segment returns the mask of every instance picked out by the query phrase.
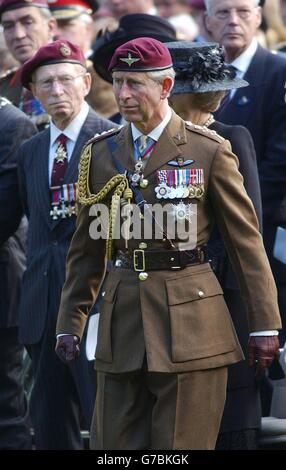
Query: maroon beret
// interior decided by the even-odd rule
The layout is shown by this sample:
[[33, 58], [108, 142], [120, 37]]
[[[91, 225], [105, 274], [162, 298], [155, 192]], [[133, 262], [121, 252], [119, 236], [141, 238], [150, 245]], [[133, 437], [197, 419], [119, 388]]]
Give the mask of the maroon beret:
[[134, 39], [125, 43], [116, 49], [111, 59], [108, 70], [111, 71], [133, 71], [142, 72], [162, 70], [172, 67], [172, 59], [168, 48], [161, 42], [155, 39], [147, 37], [143, 37]]
[[0, 5], [0, 20], [3, 13], [9, 10], [12, 10], [20, 8], [29, 7], [29, 6], [41, 8], [49, 8], [48, 5], [47, 0], [1, 0]]
[[21, 80], [22, 84], [25, 88], [30, 89], [30, 83], [32, 80], [32, 74], [38, 67], [50, 64], [61, 63], [72, 63], [81, 65], [86, 68], [86, 60], [82, 51], [78, 46], [72, 43], [65, 39], [60, 39], [41, 47], [33, 57], [33, 58], [25, 62], [21, 70]]

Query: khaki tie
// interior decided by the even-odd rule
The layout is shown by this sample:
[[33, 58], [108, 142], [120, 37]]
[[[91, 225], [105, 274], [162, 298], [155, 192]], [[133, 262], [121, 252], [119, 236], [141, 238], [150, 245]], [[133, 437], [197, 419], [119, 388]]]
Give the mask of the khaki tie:
[[154, 147], [156, 143], [156, 141], [150, 137], [145, 135], [141, 135], [136, 139], [135, 144], [136, 151], [135, 158], [137, 160], [142, 159], [146, 165], [148, 158], [149, 158]]

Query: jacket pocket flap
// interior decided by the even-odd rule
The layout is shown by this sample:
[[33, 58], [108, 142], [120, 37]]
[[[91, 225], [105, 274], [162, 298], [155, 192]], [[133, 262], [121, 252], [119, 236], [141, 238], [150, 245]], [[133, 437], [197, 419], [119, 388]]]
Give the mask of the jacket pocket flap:
[[223, 294], [222, 289], [215, 275], [212, 271], [205, 271], [207, 272], [197, 273], [193, 275], [188, 274], [188, 276], [180, 277], [176, 279], [167, 279], [166, 282], [168, 301], [169, 306], [182, 304], [188, 302], [195, 301], [214, 296]]

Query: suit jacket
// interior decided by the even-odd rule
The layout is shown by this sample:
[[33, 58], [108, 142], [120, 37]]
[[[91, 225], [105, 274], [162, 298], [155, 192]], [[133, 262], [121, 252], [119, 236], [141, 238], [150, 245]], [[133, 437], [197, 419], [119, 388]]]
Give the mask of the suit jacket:
[[17, 175], [16, 152], [20, 144], [37, 132], [36, 128], [24, 114], [10, 103], [8, 104], [0, 97], [0, 213], [0, 328], [17, 326], [18, 322], [18, 307], [22, 275], [25, 268], [25, 258], [26, 224], [24, 219], [19, 227], [22, 216], [22, 210], [18, 192]]
[[[228, 140], [231, 144], [233, 153], [237, 156], [239, 163], [239, 170], [243, 177], [243, 181], [245, 189], [253, 204], [258, 219], [260, 230], [262, 229], [262, 209], [260, 185], [257, 166], [256, 155], [252, 138], [248, 130], [242, 126], [232, 126], [224, 124], [218, 121], [214, 121], [208, 128], [215, 130], [219, 135]], [[223, 282], [223, 288], [239, 289], [238, 285], [229, 262], [225, 257], [225, 251], [223, 242], [216, 226], [208, 244], [210, 254], [215, 268], [221, 282]]]
[[[18, 154], [19, 176], [21, 197], [29, 222], [27, 258], [27, 269], [24, 275], [20, 309], [20, 324], [19, 333], [21, 342], [25, 344], [33, 344], [40, 341], [49, 312], [49, 305], [59, 302], [60, 294], [65, 277], [65, 264], [68, 248], [75, 229], [75, 218], [52, 220], [50, 213], [50, 202], [48, 168], [50, 132], [48, 128], [32, 138], [21, 147]], [[95, 112], [90, 109], [88, 116], [82, 127], [65, 175], [64, 183], [77, 182], [78, 174], [79, 158], [83, 145], [96, 133], [109, 129], [114, 126], [110, 121], [100, 118]], [[49, 299], [53, 295], [53, 302]]]
[[[252, 138], [248, 130], [242, 126], [232, 126], [216, 121], [209, 127], [231, 143], [233, 153], [237, 156], [239, 163], [239, 170], [243, 177], [243, 181], [245, 189], [253, 204], [259, 222], [260, 230], [262, 227], [262, 209], [260, 188], [256, 157], [255, 151]], [[226, 254], [223, 243], [217, 228], [213, 231], [209, 244], [210, 252], [215, 254], [218, 258], [217, 267], [217, 271], [225, 296], [225, 297], [238, 338], [244, 352], [246, 352], [249, 334], [247, 323], [247, 316], [246, 305], [243, 304], [240, 293], [239, 287], [230, 262]], [[257, 404], [259, 397], [257, 393], [257, 402], [255, 402], [255, 385], [254, 377], [255, 371], [247, 366], [246, 362], [244, 361], [229, 367], [228, 372], [228, 390], [235, 390], [237, 395], [241, 390], [241, 404], [245, 399], [246, 387], [252, 387], [249, 393], [251, 397], [250, 406], [251, 412], [243, 413], [238, 412], [238, 416], [233, 413], [234, 408], [226, 406], [223, 418], [223, 423], [227, 422], [231, 422], [234, 429], [257, 427], [257, 408]], [[231, 397], [227, 394], [227, 405], [229, 401]], [[243, 421], [246, 425], [244, 426], [240, 425]], [[214, 259], [213, 254], [210, 259]], [[254, 426], [250, 425], [251, 421]]]
[[[151, 271], [145, 283], [138, 280], [138, 274], [133, 269], [115, 268], [109, 273], [103, 287], [105, 293], [100, 316], [96, 360], [96, 369], [116, 373], [140, 369], [146, 351], [148, 370], [159, 372], [178, 372], [219, 367], [239, 361], [242, 355], [223, 296], [222, 290], [209, 264], [205, 263], [190, 266], [178, 271], [169, 270]], [[237, 160], [230, 150], [229, 143], [210, 131], [187, 124], [174, 113], [156, 145], [143, 173], [149, 184], [141, 193], [148, 203], [166, 204], [171, 201], [156, 198], [157, 169], [173, 169], [168, 163], [178, 157], [195, 161], [184, 168], [204, 170], [205, 193], [203, 198], [189, 200], [197, 209], [197, 247], [207, 243], [214, 221], [218, 224], [240, 283], [242, 291], [249, 308], [249, 327], [253, 331], [280, 327], [275, 286], [259, 233], [256, 215], [242, 184], [242, 179], [237, 167]], [[105, 240], [89, 236], [90, 221], [89, 206], [84, 205], [79, 209], [77, 229], [70, 248], [67, 265], [67, 278], [63, 289], [56, 333], [68, 332], [81, 337], [88, 312], [98, 291], [104, 272]], [[115, 136], [93, 142], [89, 176], [89, 191], [95, 195], [110, 178], [117, 174], [113, 158], [121, 162], [123, 168], [134, 170], [133, 146], [130, 125], [126, 125]], [[166, 238], [157, 240], [153, 235], [152, 239], [143, 239], [149, 248], [166, 249]], [[137, 249], [143, 237], [129, 239], [129, 251]], [[121, 238], [114, 240], [114, 250], [125, 250], [125, 241]], [[183, 250], [185, 245], [176, 238], [175, 245]], [[117, 147], [111, 151], [109, 144], [111, 138]], [[172, 198], [172, 203], [180, 203]]]
[[216, 113], [216, 119], [231, 125], [240, 124], [246, 127], [250, 132], [254, 142], [257, 158], [261, 187], [264, 222], [264, 230], [266, 247], [277, 279], [286, 282], [286, 267], [279, 262], [272, 259], [274, 236], [277, 226], [286, 223], [286, 161], [285, 157], [286, 147], [286, 115], [285, 92], [286, 61], [284, 57], [273, 54], [259, 46], [244, 77], [250, 83], [249, 87], [238, 89], [229, 103], [222, 111]]

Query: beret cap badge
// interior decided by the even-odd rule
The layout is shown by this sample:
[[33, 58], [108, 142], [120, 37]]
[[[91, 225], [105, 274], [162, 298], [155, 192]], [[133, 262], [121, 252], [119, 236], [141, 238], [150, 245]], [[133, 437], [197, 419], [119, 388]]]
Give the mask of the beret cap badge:
[[71, 55], [71, 51], [70, 47], [66, 44], [62, 43], [59, 48], [59, 50], [62, 56], [65, 57], [69, 57]]
[[121, 58], [118, 60], [122, 60], [120, 61], [127, 63], [130, 68], [133, 64], [134, 63], [140, 60], [139, 58], [133, 58], [131, 55], [131, 53], [128, 53], [128, 57], [126, 58]]

